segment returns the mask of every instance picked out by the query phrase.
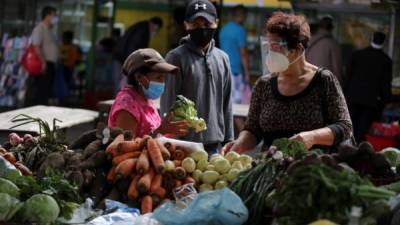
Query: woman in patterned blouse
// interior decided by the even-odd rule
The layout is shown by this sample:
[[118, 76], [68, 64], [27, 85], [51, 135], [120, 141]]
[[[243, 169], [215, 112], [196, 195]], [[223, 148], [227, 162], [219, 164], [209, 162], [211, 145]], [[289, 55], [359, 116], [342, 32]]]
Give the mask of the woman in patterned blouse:
[[352, 126], [346, 102], [339, 83], [333, 74], [329, 71], [311, 64], [306, 61], [304, 53], [310, 38], [310, 27], [303, 16], [292, 15], [279, 12], [273, 14], [266, 24], [267, 33], [263, 42], [268, 51], [266, 62], [270, 74], [263, 76], [258, 80], [253, 92], [247, 121], [244, 129], [239, 135], [238, 139], [225, 145], [222, 151], [225, 153], [232, 150], [241, 153], [254, 149], [260, 141], [264, 141], [264, 146], [269, 146], [274, 139], [285, 137], [302, 142], [309, 149], [314, 146], [323, 147], [334, 146], [352, 137]]

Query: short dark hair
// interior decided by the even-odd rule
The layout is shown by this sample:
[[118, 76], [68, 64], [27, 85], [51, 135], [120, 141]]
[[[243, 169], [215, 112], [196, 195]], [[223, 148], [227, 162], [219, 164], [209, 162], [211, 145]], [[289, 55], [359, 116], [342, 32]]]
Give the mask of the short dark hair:
[[54, 7], [50, 6], [45, 6], [42, 10], [41, 15], [43, 20], [46, 16], [53, 14], [52, 13], [58, 12], [56, 11], [58, 10]]
[[305, 17], [300, 15], [296, 15], [288, 14], [281, 12], [277, 12], [272, 14], [272, 15], [268, 20], [266, 26], [267, 32], [271, 33], [276, 34], [286, 41], [288, 49], [298, 49], [298, 44], [302, 44], [304, 48], [307, 48], [311, 35], [310, 32], [310, 27]]
[[235, 15], [236, 15], [240, 13], [247, 14], [247, 9], [243, 4], [239, 4], [239, 5], [234, 6], [232, 10], [234, 16]]
[[374, 32], [372, 40], [373, 43], [379, 45], [383, 45], [385, 41], [386, 37], [386, 35], [384, 33], [380, 32]]
[[150, 20], [150, 22], [157, 25], [161, 28], [163, 26], [163, 22], [161, 18], [159, 17], [152, 17]]
[[320, 28], [324, 29], [328, 31], [332, 31], [334, 28], [333, 22], [333, 18], [329, 16], [325, 16], [319, 20], [319, 28]]
[[[139, 83], [137, 79], [136, 78], [135, 74], [137, 73], [141, 74], [146, 75], [151, 72], [151, 69], [149, 67], [143, 66], [134, 71], [130, 74], [125, 74], [127, 77], [127, 82], [128, 84], [133, 86], [133, 87], [137, 88], [139, 87]], [[125, 71], [124, 73], [126, 73]]]

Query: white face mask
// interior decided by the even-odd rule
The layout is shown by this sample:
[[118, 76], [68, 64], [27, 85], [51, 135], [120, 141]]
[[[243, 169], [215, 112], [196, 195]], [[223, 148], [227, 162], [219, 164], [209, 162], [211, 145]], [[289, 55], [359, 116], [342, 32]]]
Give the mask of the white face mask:
[[281, 53], [270, 50], [266, 58], [266, 63], [269, 71], [273, 73], [282, 72], [288, 69], [289, 66], [299, 60], [304, 53], [298, 56], [294, 61], [290, 62], [287, 56]]
[[51, 23], [54, 25], [56, 25], [59, 21], [59, 17], [57, 16], [53, 16], [52, 19]]

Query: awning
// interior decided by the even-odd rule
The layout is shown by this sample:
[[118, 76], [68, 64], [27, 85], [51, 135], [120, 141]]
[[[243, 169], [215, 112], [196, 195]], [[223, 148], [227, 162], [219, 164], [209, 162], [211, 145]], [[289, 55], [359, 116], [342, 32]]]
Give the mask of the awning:
[[223, 0], [224, 7], [225, 6], [230, 6], [240, 4], [242, 4], [246, 6], [255, 6], [269, 8], [291, 8], [291, 4], [289, 1], [275, 0]]

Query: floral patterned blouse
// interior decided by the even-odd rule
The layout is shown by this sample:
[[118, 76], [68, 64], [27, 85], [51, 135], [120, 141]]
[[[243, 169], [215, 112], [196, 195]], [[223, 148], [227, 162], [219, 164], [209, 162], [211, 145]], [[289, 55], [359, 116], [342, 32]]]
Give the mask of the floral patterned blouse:
[[124, 87], [118, 94], [111, 108], [108, 120], [108, 127], [116, 127], [116, 116], [119, 111], [124, 110], [130, 113], [136, 120], [138, 124], [137, 129], [135, 133], [137, 137], [142, 137], [149, 134], [159, 127], [161, 123], [161, 119], [157, 109], [153, 101], [145, 98], [132, 88], [128, 87]]
[[352, 126], [346, 102], [339, 83], [335, 77], [330, 71], [319, 69], [308, 86], [301, 92], [293, 96], [285, 96], [280, 93], [278, 89], [278, 85], [277, 76], [273, 74], [267, 75], [262, 77], [258, 80], [253, 92], [247, 121], [244, 129], [247, 130], [257, 137], [258, 141], [264, 140], [264, 146], [270, 146], [274, 139], [285, 137], [289, 138], [294, 135], [301, 132], [327, 127], [331, 129], [334, 135], [335, 141], [335, 145], [349, 139], [352, 134]]

